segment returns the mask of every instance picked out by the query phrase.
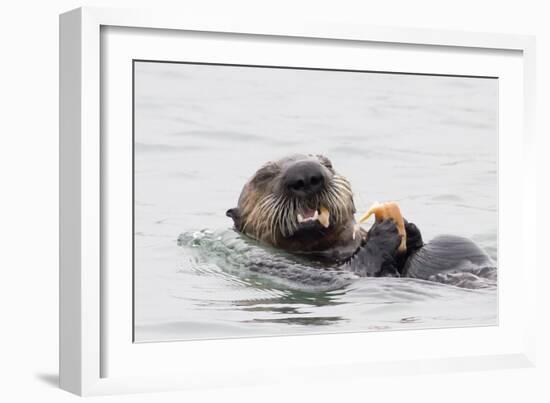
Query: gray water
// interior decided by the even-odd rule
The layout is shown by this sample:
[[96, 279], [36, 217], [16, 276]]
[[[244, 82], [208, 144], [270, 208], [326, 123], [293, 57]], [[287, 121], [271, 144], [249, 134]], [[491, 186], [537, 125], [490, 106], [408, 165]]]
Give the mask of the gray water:
[[497, 288], [493, 283], [474, 290], [414, 279], [356, 278], [347, 274], [322, 289], [242, 270], [238, 260], [247, 254], [267, 252], [234, 232], [224, 211], [235, 206], [243, 184], [262, 163], [292, 153], [326, 154], [338, 172], [350, 179], [359, 215], [375, 201], [397, 200], [405, 217], [418, 225], [426, 241], [442, 233], [466, 236], [480, 245], [497, 262], [497, 130], [498, 80], [489, 79], [275, 69], [136, 62], [135, 73], [135, 341], [154, 341], [251, 336], [494, 325], [497, 321]]

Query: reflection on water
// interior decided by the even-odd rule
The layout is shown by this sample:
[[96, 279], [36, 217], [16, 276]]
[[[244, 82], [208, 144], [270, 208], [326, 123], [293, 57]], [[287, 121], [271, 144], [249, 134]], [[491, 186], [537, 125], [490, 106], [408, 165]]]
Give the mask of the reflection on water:
[[496, 155], [497, 80], [482, 79], [263, 69], [168, 64], [136, 63], [135, 154], [135, 338], [140, 341], [403, 329], [496, 324], [497, 317], [497, 289], [493, 286], [475, 290], [413, 279], [360, 278], [332, 267], [314, 270], [301, 261], [294, 264], [294, 281], [284, 280], [265, 271], [246, 269], [246, 261], [273, 258], [285, 263], [291, 257], [261, 248], [233, 232], [225, 211], [235, 205], [244, 181], [264, 162], [294, 152], [327, 154], [337, 170], [352, 182], [358, 213], [365, 211], [375, 200], [398, 200], [406, 217], [419, 226], [426, 241], [441, 233], [450, 233], [474, 239], [496, 262], [497, 256], [497, 175]]

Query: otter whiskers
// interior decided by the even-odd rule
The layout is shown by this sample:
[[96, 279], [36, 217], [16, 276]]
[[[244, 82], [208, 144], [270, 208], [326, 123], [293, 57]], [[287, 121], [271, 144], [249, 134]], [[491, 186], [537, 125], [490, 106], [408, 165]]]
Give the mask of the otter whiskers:
[[331, 218], [334, 224], [342, 224], [353, 211], [353, 201], [351, 187], [348, 181], [338, 175], [334, 175], [322, 191], [310, 199], [303, 199], [290, 196], [286, 194], [279, 194], [271, 193], [266, 195], [258, 201], [244, 221], [242, 231], [253, 237], [258, 238], [257, 234], [268, 234], [274, 244], [280, 235], [284, 237], [289, 237], [299, 230], [300, 226], [305, 223], [317, 221], [325, 228], [329, 228]]

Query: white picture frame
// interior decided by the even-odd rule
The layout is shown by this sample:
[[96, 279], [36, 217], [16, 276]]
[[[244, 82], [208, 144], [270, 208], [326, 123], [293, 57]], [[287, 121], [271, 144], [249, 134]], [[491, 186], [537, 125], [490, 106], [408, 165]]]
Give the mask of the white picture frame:
[[[81, 396], [301, 380], [426, 372], [534, 366], [536, 259], [534, 93], [535, 43], [531, 36], [262, 20], [212, 20], [140, 10], [81, 8], [60, 16], [60, 387]], [[101, 36], [109, 26], [130, 30], [124, 35], [134, 35], [132, 28], [173, 34], [160, 47], [161, 38], [143, 38], [143, 48], [159, 43], [159, 50], [178, 42], [177, 32], [191, 32], [196, 37], [218, 32], [218, 36], [245, 36], [261, 43], [261, 40], [283, 38], [307, 45], [312, 41], [330, 41], [330, 45], [374, 43], [395, 46], [397, 54], [409, 46], [420, 52], [450, 52], [457, 63], [437, 64], [437, 59], [427, 55], [433, 64], [432, 73], [450, 74], [474, 68], [461, 65], [469, 52], [475, 57], [509, 52], [515, 56], [504, 74], [510, 78], [510, 92], [503, 91], [500, 112], [506, 122], [499, 145], [499, 190], [505, 193], [507, 184], [502, 182], [502, 175], [522, 189], [515, 199], [500, 203], [499, 246], [516, 245], [504, 258], [521, 267], [521, 280], [499, 275], [499, 327], [155, 343], [136, 346], [128, 338], [128, 295], [122, 294], [120, 306], [114, 306], [105, 285], [107, 243], [104, 230], [110, 218], [102, 214], [109, 171], [101, 134], [105, 130], [102, 96], [110, 91], [109, 84], [101, 80], [105, 38]], [[320, 356], [319, 347], [342, 346], [340, 357]], [[488, 59], [485, 67], [482, 62], [476, 69], [478, 75], [501, 67]], [[391, 350], [381, 347], [379, 353], [360, 348], [364, 344], [401, 346]], [[122, 272], [111, 288], [132, 279]], [[403, 344], [404, 339], [419, 347], [414, 355]], [[271, 364], [266, 368], [258, 356], [265, 351]], [[512, 309], [509, 293], [521, 296]], [[448, 340], [461, 341], [464, 344], [450, 348]], [[416, 66], [403, 67], [401, 71], [419, 72]], [[113, 90], [125, 100], [123, 89]], [[121, 323], [120, 329], [113, 325], [112, 317]]]

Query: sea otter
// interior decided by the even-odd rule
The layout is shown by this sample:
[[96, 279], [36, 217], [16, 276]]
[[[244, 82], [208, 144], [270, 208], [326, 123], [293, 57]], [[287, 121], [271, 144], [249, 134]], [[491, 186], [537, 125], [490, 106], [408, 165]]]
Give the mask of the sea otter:
[[[227, 210], [226, 215], [232, 218], [235, 229], [241, 233], [262, 243], [319, 263], [346, 268], [361, 276], [405, 276], [433, 280], [464, 273], [480, 273], [494, 266], [487, 254], [473, 242], [465, 238], [449, 235], [439, 236], [425, 244], [416, 225], [402, 218], [398, 203], [391, 202], [374, 205], [358, 222], [354, 219], [356, 212], [351, 185], [345, 177], [336, 172], [330, 160], [326, 156], [297, 154], [264, 164], [245, 184], [239, 197], [237, 207]], [[375, 222], [368, 232], [359, 225], [371, 215], [375, 215]]]

